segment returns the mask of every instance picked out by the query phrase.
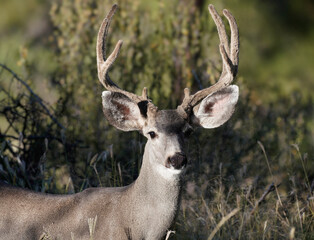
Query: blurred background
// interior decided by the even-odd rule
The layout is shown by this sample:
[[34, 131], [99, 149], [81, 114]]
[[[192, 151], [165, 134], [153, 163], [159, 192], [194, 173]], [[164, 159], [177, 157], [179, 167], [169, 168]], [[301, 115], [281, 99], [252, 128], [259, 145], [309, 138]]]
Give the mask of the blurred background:
[[[0, 16], [0, 179], [15, 185], [43, 192], [60, 193], [73, 193], [92, 186], [118, 186], [130, 184], [138, 177], [145, 140], [139, 133], [119, 131], [110, 126], [103, 116], [101, 106], [101, 93], [103, 89], [97, 78], [95, 49], [97, 32], [101, 22], [113, 3], [120, 5], [111, 25], [108, 43], [109, 52], [120, 38], [124, 43], [119, 56], [111, 72], [111, 77], [120, 87], [139, 94], [144, 86], [148, 87], [150, 97], [160, 109], [175, 108], [182, 101], [184, 88], [189, 87], [193, 92], [213, 84], [221, 73], [221, 59], [218, 48], [218, 34], [207, 8], [211, 2], [220, 14], [225, 7], [231, 11], [238, 23], [240, 34], [240, 60], [238, 76], [235, 83], [240, 86], [240, 97], [235, 114], [224, 126], [214, 130], [196, 129], [188, 147], [190, 162], [187, 173], [181, 208], [174, 229], [173, 239], [206, 239], [222, 217], [236, 207], [242, 210], [216, 236], [221, 239], [230, 239], [231, 235], [238, 239], [289, 239], [309, 239], [313, 237], [314, 141], [313, 82], [314, 70], [314, 2], [309, 0], [215, 0], [211, 1], [201, 0], [150, 1], [138, 0], [109, 1], [91, 0], [23, 0], [1, 0]], [[267, 201], [259, 206], [263, 210], [251, 212], [268, 185], [274, 182], [276, 191], [267, 196]], [[228, 32], [229, 27], [224, 18]]]

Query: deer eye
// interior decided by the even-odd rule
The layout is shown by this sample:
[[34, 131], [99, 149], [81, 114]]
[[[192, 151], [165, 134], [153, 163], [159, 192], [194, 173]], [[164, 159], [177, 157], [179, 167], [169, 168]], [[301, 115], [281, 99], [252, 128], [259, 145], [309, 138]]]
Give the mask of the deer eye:
[[150, 134], [151, 139], [154, 139], [156, 137], [156, 133], [153, 131], [148, 132], [149, 136]]

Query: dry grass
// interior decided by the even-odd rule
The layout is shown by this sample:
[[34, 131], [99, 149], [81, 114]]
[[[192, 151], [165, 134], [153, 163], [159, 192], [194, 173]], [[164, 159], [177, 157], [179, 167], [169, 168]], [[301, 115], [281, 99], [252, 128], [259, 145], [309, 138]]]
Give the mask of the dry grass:
[[[193, 180], [187, 181], [187, 185], [183, 195], [182, 205], [176, 226], [176, 234], [170, 239], [285, 239], [314, 239], [314, 200], [313, 196], [314, 180], [311, 187], [307, 179], [306, 167], [304, 170], [304, 175], [297, 179], [292, 176], [288, 179], [282, 179], [280, 184], [271, 182], [267, 185], [263, 185], [262, 181], [252, 178], [234, 179], [234, 176], [224, 175], [222, 167], [217, 170], [213, 169], [211, 175], [214, 175], [217, 171], [219, 175], [213, 177], [207, 182], [197, 177]], [[268, 181], [279, 181], [272, 173], [272, 167], [267, 156], [265, 149], [262, 143], [258, 143], [262, 150], [265, 160], [265, 164], [269, 170]], [[281, 186], [288, 185], [290, 191], [287, 191]], [[301, 156], [300, 151], [297, 155]], [[302, 158], [299, 160], [304, 163]]]

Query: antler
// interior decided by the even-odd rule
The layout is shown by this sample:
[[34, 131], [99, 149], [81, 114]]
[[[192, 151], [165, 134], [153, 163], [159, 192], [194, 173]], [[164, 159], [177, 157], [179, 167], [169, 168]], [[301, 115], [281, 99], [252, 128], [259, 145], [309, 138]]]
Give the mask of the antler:
[[184, 89], [184, 93], [185, 95], [182, 104], [178, 108], [185, 118], [189, 116], [194, 106], [198, 104], [202, 100], [209, 95], [218, 91], [228, 86], [232, 82], [236, 75], [238, 70], [239, 54], [239, 39], [238, 28], [235, 19], [229, 11], [225, 9], [223, 11], [224, 16], [226, 17], [229, 23], [231, 31], [231, 42], [229, 47], [228, 39], [225, 28], [221, 18], [218, 14], [213, 5], [210, 4], [208, 7], [210, 13], [217, 27], [219, 37], [220, 41], [219, 49], [222, 57], [223, 67], [221, 75], [219, 79], [215, 84], [208, 88], [198, 91], [194, 95], [190, 95], [190, 92], [188, 88]]
[[118, 87], [109, 77], [108, 72], [110, 68], [116, 59], [122, 46], [123, 41], [119, 40], [116, 45], [114, 50], [106, 60], [106, 41], [109, 28], [111, 20], [117, 9], [119, 5], [114, 4], [104, 20], [103, 21], [99, 30], [97, 40], [96, 51], [97, 55], [97, 59], [98, 77], [100, 81], [106, 89], [113, 92], [117, 92], [121, 93], [125, 95], [135, 102], [138, 103], [142, 101], [148, 101], [147, 93], [147, 89], [145, 87], [142, 92], [142, 96], [139, 96], [130, 92], [124, 90]]

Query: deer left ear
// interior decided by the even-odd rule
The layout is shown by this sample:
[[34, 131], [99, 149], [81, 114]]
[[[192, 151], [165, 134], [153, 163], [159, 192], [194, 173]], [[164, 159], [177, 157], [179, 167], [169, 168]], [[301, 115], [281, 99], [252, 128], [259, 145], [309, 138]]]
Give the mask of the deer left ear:
[[194, 108], [195, 112], [192, 120], [194, 124], [199, 125], [205, 128], [214, 128], [218, 127], [226, 122], [232, 115], [234, 111], [236, 104], [238, 100], [239, 92], [238, 86], [234, 85], [231, 85], [227, 87], [204, 98], [199, 105]]

